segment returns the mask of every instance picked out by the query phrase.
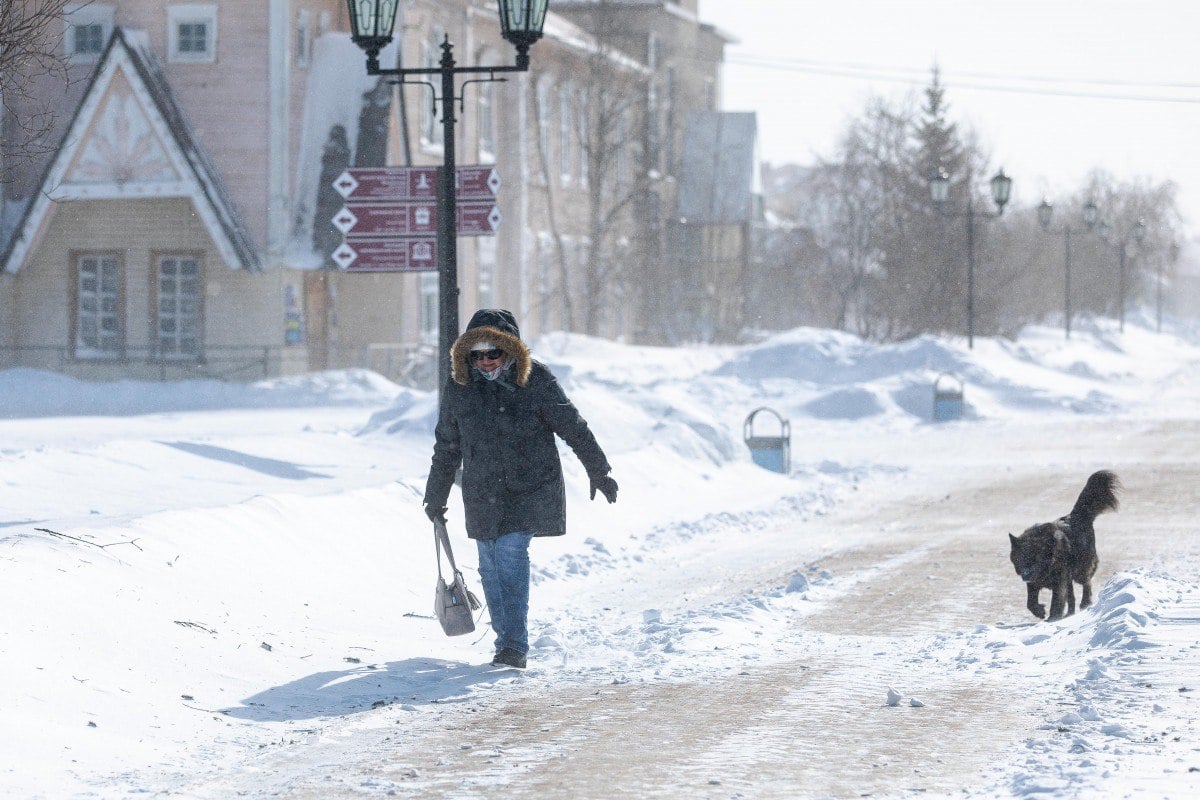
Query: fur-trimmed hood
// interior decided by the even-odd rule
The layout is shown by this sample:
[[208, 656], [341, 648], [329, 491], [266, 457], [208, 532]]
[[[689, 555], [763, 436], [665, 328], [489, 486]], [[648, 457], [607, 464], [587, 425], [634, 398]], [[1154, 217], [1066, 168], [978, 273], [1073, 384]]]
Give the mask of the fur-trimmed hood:
[[472, 347], [481, 342], [491, 342], [514, 358], [513, 381], [517, 386], [525, 387], [532, 369], [532, 360], [529, 350], [520, 337], [519, 328], [512, 313], [503, 309], [481, 309], [473, 315], [464, 333], [456, 339], [451, 348], [451, 377], [457, 383], [464, 386], [469, 384], [471, 379], [471, 365], [469, 354]]

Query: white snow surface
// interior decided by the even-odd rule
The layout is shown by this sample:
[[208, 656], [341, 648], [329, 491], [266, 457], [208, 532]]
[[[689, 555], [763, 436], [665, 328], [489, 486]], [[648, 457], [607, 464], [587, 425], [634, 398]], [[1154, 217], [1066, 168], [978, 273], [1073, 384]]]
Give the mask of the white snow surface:
[[[936, 472], [920, 453], [935, 437], [960, 436], [982, 461], [996, 436], [1049, 421], [1108, 415], [1196, 417], [1200, 348], [1190, 333], [1098, 323], [1065, 342], [1060, 329], [1031, 328], [1016, 341], [978, 337], [973, 351], [960, 340], [927, 337], [885, 346], [827, 330], [796, 329], [748, 346], [637, 347], [559, 333], [532, 343], [535, 356], [550, 365], [607, 452], [621, 487], [618, 503], [588, 502], [586, 475], [565, 447], [569, 534], [535, 541], [530, 668], [525, 674], [473, 671], [492, 655], [485, 615], [476, 635], [446, 639], [430, 615], [436, 573], [430, 527], [419, 506], [431, 453], [436, 397], [356, 370], [252, 383], [88, 383], [30, 369], [0, 370], [0, 743], [0, 797], [233, 796], [220, 774], [265, 747], [331, 730], [347, 737], [382, 704], [428, 720], [446, 699], [573, 685], [694, 680], [803, 655], [815, 665], [833, 637], [797, 634], [796, 622], [852, 591], [856, 577], [805, 568], [803, 560], [777, 585], [746, 589], [725, 573], [681, 591], [677, 577], [628, 594], [616, 588], [646, 578], [648, 564], [680, 565], [698, 551], [741, 565], [781, 542], [756, 538], [780, 519], [807, 519], [924, 481]], [[938, 697], [916, 678], [994, 672], [1022, 685], [1067, 686], [1072, 705], [1048, 704], [1040, 730], [967, 790], [982, 796], [1119, 796], [1140, 790], [1126, 767], [1155, 757], [1147, 741], [1192, 724], [1200, 679], [1195, 623], [1200, 617], [1199, 567], [1193, 553], [1117, 573], [1098, 589], [1094, 607], [1056, 624], [1034, 622], [1012, 575], [1012, 619], [894, 639], [895, 677], [865, 701], [901, 714], [923, 713]], [[759, 405], [771, 407], [791, 422], [792, 466], [785, 476], [755, 466], [742, 440], [745, 416]], [[1194, 740], [1185, 763], [1164, 759], [1153, 796], [1196, 796], [1200, 753]], [[932, 424], [932, 384], [945, 371], [966, 384], [963, 420]], [[475, 552], [461, 529], [461, 503], [455, 490], [448, 514], [459, 560], [478, 594]], [[1154, 655], [1154, 683], [1180, 689], [1152, 702], [1130, 689], [1148, 653]], [[361, 796], [387, 795], [389, 786], [362, 784]], [[943, 473], [931, 479], [931, 493], [954, 481]], [[833, 530], [838, 548], [861, 544]]]

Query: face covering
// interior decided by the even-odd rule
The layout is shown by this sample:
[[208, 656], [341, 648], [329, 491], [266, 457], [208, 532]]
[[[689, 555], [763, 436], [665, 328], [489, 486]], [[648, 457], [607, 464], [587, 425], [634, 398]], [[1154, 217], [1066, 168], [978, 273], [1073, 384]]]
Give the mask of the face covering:
[[511, 366], [515, 363], [515, 358], [509, 355], [499, 366], [490, 372], [482, 370], [477, 366], [474, 368], [489, 381], [494, 381], [501, 377], [507, 370]]

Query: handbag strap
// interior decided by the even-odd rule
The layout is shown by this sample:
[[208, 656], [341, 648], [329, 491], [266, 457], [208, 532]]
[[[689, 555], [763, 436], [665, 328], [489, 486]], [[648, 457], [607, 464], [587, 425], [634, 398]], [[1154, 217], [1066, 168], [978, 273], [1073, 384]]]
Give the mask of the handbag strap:
[[435, 549], [437, 553], [437, 565], [439, 578], [443, 578], [441, 566], [441, 553], [444, 548], [446, 557], [455, 576], [461, 574], [456, 564], [446, 526], [445, 521], [441, 519], [434, 519], [434, 527]]

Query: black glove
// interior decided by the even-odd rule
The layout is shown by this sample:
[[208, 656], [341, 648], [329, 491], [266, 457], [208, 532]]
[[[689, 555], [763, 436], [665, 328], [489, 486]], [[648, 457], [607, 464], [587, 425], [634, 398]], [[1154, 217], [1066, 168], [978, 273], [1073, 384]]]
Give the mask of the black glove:
[[445, 512], [447, 511], [447, 507], [437, 507], [429, 505], [425, 505], [425, 512], [426, 514], [433, 523], [439, 520], [445, 523]]
[[616, 501], [618, 489], [618, 483], [611, 477], [606, 475], [591, 478], [590, 483], [590, 499], [594, 501], [597, 491], [600, 491], [610, 504]]

